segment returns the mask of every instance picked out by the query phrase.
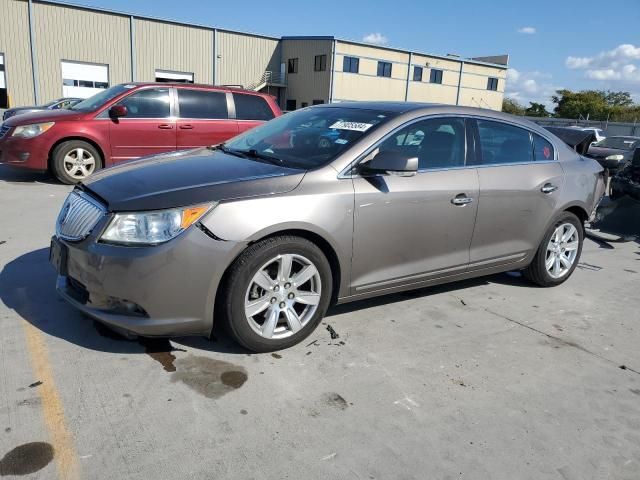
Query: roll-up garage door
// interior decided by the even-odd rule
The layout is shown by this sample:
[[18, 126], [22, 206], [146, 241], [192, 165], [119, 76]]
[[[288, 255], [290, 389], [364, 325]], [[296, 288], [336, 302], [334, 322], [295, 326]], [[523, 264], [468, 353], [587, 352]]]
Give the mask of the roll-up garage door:
[[156, 82], [167, 82], [190, 83], [194, 83], [194, 77], [193, 73], [182, 72], [162, 70], [155, 70]]
[[109, 87], [108, 72], [108, 66], [106, 65], [76, 62], [62, 61], [61, 67], [63, 82], [63, 96], [68, 97], [74, 97], [87, 98]]
[[0, 108], [8, 108], [8, 99], [6, 81], [4, 59], [4, 54], [0, 53]]

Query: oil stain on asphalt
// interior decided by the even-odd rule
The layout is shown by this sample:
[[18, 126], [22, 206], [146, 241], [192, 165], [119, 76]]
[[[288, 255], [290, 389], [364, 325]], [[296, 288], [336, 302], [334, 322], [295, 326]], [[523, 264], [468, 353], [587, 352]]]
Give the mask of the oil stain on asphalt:
[[49, 464], [54, 457], [54, 449], [49, 443], [43, 442], [32, 442], [18, 446], [6, 454], [0, 461], [0, 476], [21, 476], [31, 474], [40, 470]]
[[179, 382], [184, 384], [191, 389], [203, 395], [208, 398], [215, 399], [219, 398], [234, 390], [241, 388], [247, 380], [248, 376], [246, 371], [243, 367], [235, 365], [231, 363], [200, 356], [190, 355], [175, 361], [176, 370], [171, 376], [171, 382]]

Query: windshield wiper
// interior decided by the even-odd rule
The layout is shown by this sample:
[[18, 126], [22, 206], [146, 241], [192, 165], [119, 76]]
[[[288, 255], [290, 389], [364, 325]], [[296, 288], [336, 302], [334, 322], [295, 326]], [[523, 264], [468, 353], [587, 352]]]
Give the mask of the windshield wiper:
[[209, 149], [214, 150], [219, 150], [225, 153], [244, 158], [253, 158], [266, 161], [272, 164], [281, 166], [284, 165], [284, 161], [280, 158], [268, 155], [263, 154], [254, 149], [247, 150], [231, 149], [226, 146], [224, 142], [220, 144], [208, 147]]

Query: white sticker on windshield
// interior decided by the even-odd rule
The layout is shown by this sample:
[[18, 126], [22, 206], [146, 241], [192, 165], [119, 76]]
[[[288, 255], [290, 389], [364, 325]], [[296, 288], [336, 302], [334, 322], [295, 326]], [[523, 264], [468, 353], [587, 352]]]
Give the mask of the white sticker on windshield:
[[339, 138], [335, 140], [336, 145], [337, 144], [341, 144], [341, 145], [349, 143], [348, 142], [348, 140]]
[[339, 121], [328, 127], [331, 129], [349, 130], [356, 131], [364, 132], [373, 126], [371, 124], [367, 123], [353, 122], [343, 121]]

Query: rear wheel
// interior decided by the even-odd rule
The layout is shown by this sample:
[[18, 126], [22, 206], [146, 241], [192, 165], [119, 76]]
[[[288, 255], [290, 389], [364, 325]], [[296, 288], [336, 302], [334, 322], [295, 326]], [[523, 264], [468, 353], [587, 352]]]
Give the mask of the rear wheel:
[[524, 271], [525, 276], [535, 284], [545, 287], [559, 285], [569, 278], [578, 264], [582, 249], [584, 236], [583, 226], [577, 216], [569, 212], [564, 212], [549, 229], [541, 243], [531, 264]]
[[312, 332], [325, 315], [331, 298], [332, 278], [329, 263], [320, 249], [313, 243], [303, 238], [292, 236], [282, 236], [265, 239], [251, 246], [233, 263], [227, 278], [218, 312], [225, 317], [229, 332], [241, 345], [253, 351], [264, 352], [287, 348], [300, 342]]
[[103, 167], [102, 157], [93, 145], [81, 140], [71, 140], [62, 143], [55, 148], [52, 153], [52, 170], [57, 179], [63, 183], [68, 184], [75, 184], [85, 179], [95, 171]]

